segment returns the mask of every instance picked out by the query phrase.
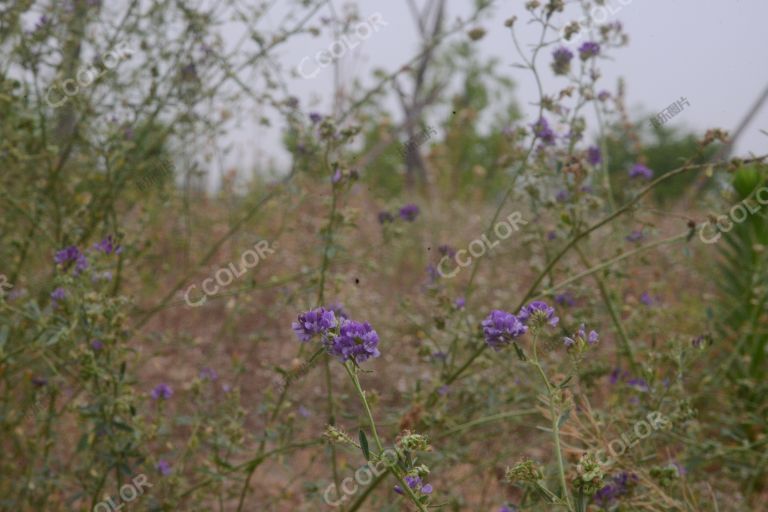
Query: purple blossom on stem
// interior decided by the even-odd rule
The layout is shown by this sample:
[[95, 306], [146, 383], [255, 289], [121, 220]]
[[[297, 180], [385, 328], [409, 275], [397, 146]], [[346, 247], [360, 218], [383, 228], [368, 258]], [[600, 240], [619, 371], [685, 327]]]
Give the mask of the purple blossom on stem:
[[636, 389], [642, 392], [648, 392], [650, 388], [646, 380], [642, 378], [633, 378], [627, 381], [627, 385]]
[[559, 305], [573, 306], [576, 304], [575, 300], [573, 296], [570, 292], [564, 292], [563, 294], [559, 294], [554, 297], [555, 302]]
[[103, 347], [103, 343], [101, 340], [95, 339], [91, 341], [91, 348], [95, 351], [100, 351]]
[[170, 474], [171, 472], [171, 466], [169, 462], [163, 459], [160, 459], [156, 465], [156, 469], [161, 475], [166, 476]]
[[550, 128], [548, 122], [544, 117], [540, 117], [538, 121], [532, 125], [534, 135], [538, 138], [542, 140], [545, 145], [554, 145], [556, 136], [554, 131]]
[[581, 60], [585, 61], [590, 58], [599, 55], [600, 51], [600, 45], [595, 42], [584, 42], [578, 49], [580, 56]]
[[462, 297], [458, 297], [454, 302], [454, 307], [457, 309], [463, 309], [465, 306], [466, 300]]
[[316, 112], [310, 112], [309, 117], [310, 121], [314, 124], [316, 124], [322, 121], [323, 117], [322, 115]]
[[70, 246], [56, 252], [54, 259], [55, 263], [63, 266], [67, 270], [71, 263], [75, 262], [75, 267], [74, 276], [79, 274], [88, 267], [88, 262], [86, 258], [76, 246]]
[[329, 353], [335, 356], [342, 362], [349, 360], [359, 363], [363, 362], [370, 358], [375, 358], [381, 356], [378, 348], [379, 336], [368, 322], [361, 323], [346, 319], [342, 324], [338, 335], [324, 342]]
[[[423, 484], [422, 479], [418, 476], [406, 476], [404, 479], [409, 488], [413, 490], [421, 492], [423, 494], [431, 494], [433, 491], [433, 487], [429, 484]], [[399, 485], [396, 485], [394, 489], [396, 493], [403, 495], [404, 493], [402, 489]]]
[[648, 306], [652, 306], [654, 302], [653, 300], [648, 293], [649, 292], [643, 292], [641, 295], [640, 300], [644, 305]]
[[399, 214], [400, 218], [408, 222], [413, 222], [416, 218], [420, 212], [419, 207], [414, 204], [408, 204], [399, 209]]
[[611, 482], [606, 485], [596, 492], [594, 498], [596, 503], [603, 508], [607, 509], [617, 500], [621, 497], [630, 493], [632, 488], [639, 480], [637, 476], [633, 473], [622, 472], [611, 479]]
[[626, 236], [625, 240], [629, 242], [638, 242], [642, 240], [643, 240], [644, 236], [641, 230], [633, 230], [630, 234]]
[[297, 321], [292, 322], [292, 328], [301, 342], [307, 342], [317, 335], [324, 336], [328, 333], [328, 331], [336, 326], [336, 319], [333, 311], [329, 311], [321, 307], [316, 309], [308, 311], [299, 315]]
[[629, 172], [629, 177], [632, 178], [642, 177], [644, 179], [648, 180], [652, 179], [653, 175], [653, 171], [644, 165], [638, 163], [633, 166]]
[[527, 332], [527, 327], [513, 314], [500, 310], [493, 310], [481, 324], [482, 325], [485, 342], [492, 348], [497, 351], [511, 342], [516, 338]]
[[528, 325], [531, 319], [536, 319], [536, 316], [546, 321], [552, 326], [556, 326], [560, 320], [555, 314], [555, 310], [542, 301], [534, 301], [522, 307], [518, 315], [519, 320], [524, 324]]
[[151, 397], [154, 401], [162, 398], [164, 400], [169, 399], [173, 395], [173, 391], [171, 387], [165, 383], [161, 383], [154, 388], [151, 393]]
[[58, 302], [63, 300], [66, 298], [67, 294], [66, 290], [62, 287], [58, 287], [52, 292], [50, 296], [52, 305], [54, 308], [58, 307]]
[[552, 69], [556, 75], [566, 75], [570, 70], [570, 63], [574, 56], [570, 50], [564, 47], [560, 47], [553, 52], [553, 58]]
[[95, 250], [103, 252], [108, 255], [114, 253], [118, 254], [122, 252], [122, 248], [118, 245], [116, 245], [112, 235], [108, 235], [107, 237], [103, 239], [98, 243], [93, 246]]

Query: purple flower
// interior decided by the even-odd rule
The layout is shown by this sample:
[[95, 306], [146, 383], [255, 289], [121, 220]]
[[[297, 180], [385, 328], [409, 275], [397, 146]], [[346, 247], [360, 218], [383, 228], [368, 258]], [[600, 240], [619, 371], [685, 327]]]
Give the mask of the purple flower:
[[122, 248], [118, 244], [116, 247], [115, 241], [111, 235], [108, 236], [92, 247], [96, 250], [101, 251], [108, 255], [114, 251], [117, 255], [122, 252]]
[[310, 121], [314, 124], [316, 124], [320, 122], [323, 118], [323, 116], [318, 113], [314, 112], [313, 112], [309, 114]]
[[601, 101], [605, 101], [611, 97], [611, 95], [609, 91], [603, 90], [598, 95], [598, 99]]
[[165, 399], [169, 399], [172, 395], [173, 391], [170, 386], [164, 383], [160, 383], [151, 391], [151, 396], [153, 400], [157, 400], [161, 398], [165, 400]]
[[499, 510], [498, 512], [517, 512], [517, 511], [516, 507], [513, 506], [503, 505]]
[[156, 469], [161, 475], [166, 476], [170, 474], [171, 472], [171, 467], [169, 462], [163, 459], [160, 459], [156, 465]]
[[647, 167], [643, 165], [638, 163], [633, 166], [629, 172], [629, 177], [632, 178], [641, 177], [647, 180], [652, 179], [653, 175], [653, 171]]
[[73, 261], [75, 264], [75, 270], [72, 274], [77, 275], [87, 268], [88, 268], [88, 262], [86, 258], [76, 246], [69, 246], [67, 248], [57, 251], [54, 258], [55, 263], [63, 266], [66, 270]]
[[204, 380], [207, 379], [211, 381], [214, 381], [218, 379], [218, 375], [216, 371], [214, 369], [206, 367], [201, 370], [199, 374], [199, 377]]
[[317, 335], [325, 336], [329, 330], [335, 327], [337, 322], [333, 311], [329, 311], [321, 307], [316, 309], [308, 311], [299, 315], [297, 321], [292, 323], [292, 328], [301, 342], [307, 342]]
[[100, 351], [103, 347], [103, 342], [97, 339], [95, 339], [91, 341], [91, 348], [95, 351]]
[[647, 292], [643, 292], [640, 297], [640, 301], [647, 306], [649, 306], [653, 305], [654, 301], [653, 300]]
[[560, 190], [556, 195], [556, 200], [561, 203], [563, 203], [567, 202], [570, 196], [569, 192], [566, 190]]
[[499, 310], [493, 310], [481, 324], [483, 328], [483, 332], [486, 343], [492, 348], [497, 351], [511, 342], [516, 338], [527, 332], [527, 328], [514, 314]]
[[559, 305], [573, 306], [576, 304], [575, 300], [573, 296], [570, 292], [564, 292], [566, 293], [556, 295], [554, 298], [555, 302]]
[[379, 223], [383, 225], [384, 224], [395, 221], [394, 220], [394, 216], [390, 213], [386, 211], [381, 211], [378, 215], [378, 219]]
[[347, 319], [341, 324], [339, 335], [325, 341], [324, 342], [329, 353], [335, 356], [342, 362], [349, 360], [359, 363], [363, 362], [370, 358], [375, 358], [381, 356], [378, 348], [379, 336], [368, 322], [360, 323]]
[[596, 492], [594, 497], [597, 504], [603, 508], [607, 509], [619, 498], [630, 493], [633, 487], [639, 480], [637, 476], [633, 473], [622, 472], [611, 479], [611, 483], [609, 483]]
[[463, 309], [465, 306], [465, 299], [462, 297], [458, 297], [454, 302], [454, 307], [457, 309]]
[[519, 320], [524, 324], [528, 325], [529, 321], [538, 317], [547, 321], [552, 326], [556, 326], [560, 319], [554, 315], [555, 310], [542, 301], [534, 301], [523, 307], [518, 314]]
[[552, 69], [556, 75], [566, 75], [570, 70], [570, 63], [574, 55], [570, 50], [564, 47], [560, 47], [553, 52], [553, 58]]
[[593, 345], [597, 343], [599, 339], [599, 334], [595, 331], [593, 330], [589, 332], [587, 339], [588, 344]]
[[633, 378], [627, 381], [627, 385], [635, 388], [639, 391], [644, 392], [648, 392], [650, 388], [646, 380], [641, 378]]
[[298, 412], [303, 418], [307, 418], [311, 416], [311, 412], [305, 407], [301, 404], [298, 408]]
[[399, 214], [400, 218], [406, 221], [411, 222], [415, 220], [418, 215], [420, 211], [418, 206], [414, 204], [408, 204], [399, 209]]
[[556, 231], [552, 230], [547, 233], [547, 239], [550, 241], [554, 240], [557, 238], [557, 234]]
[[566, 347], [570, 347], [574, 345], [576, 343], [575, 340], [569, 337], [564, 337], [564, 344]]
[[595, 146], [590, 146], [587, 150], [587, 159], [588, 163], [594, 166], [600, 164], [602, 161], [602, 156], [599, 147]]
[[[414, 490], [419, 491], [423, 494], [431, 494], [433, 491], [433, 487], [429, 484], [424, 484], [419, 476], [406, 476], [404, 479], [409, 488]], [[402, 495], [404, 494], [402, 489], [398, 484], [394, 488], [395, 492]]]
[[549, 127], [548, 123], [544, 117], [540, 117], [538, 121], [532, 125], [534, 135], [542, 140], [545, 145], [554, 145], [555, 141], [555, 134], [553, 130]]
[[340, 168], [337, 168], [331, 180], [333, 184], [336, 184], [341, 181], [342, 177], [342, 173]]
[[580, 56], [581, 60], [586, 60], [592, 57], [597, 56], [600, 52], [600, 45], [595, 42], [584, 42], [578, 49]]
[[625, 240], [629, 242], [636, 242], [641, 241], [644, 237], [642, 231], [638, 230], [633, 230], [630, 234], [626, 236]]
[[438, 387], [437, 392], [442, 396], [444, 396], [448, 394], [450, 388], [446, 385], [445, 385]]
[[52, 305], [55, 309], [58, 305], [58, 302], [63, 300], [66, 298], [67, 294], [66, 290], [62, 287], [58, 287], [52, 292], [50, 296]]

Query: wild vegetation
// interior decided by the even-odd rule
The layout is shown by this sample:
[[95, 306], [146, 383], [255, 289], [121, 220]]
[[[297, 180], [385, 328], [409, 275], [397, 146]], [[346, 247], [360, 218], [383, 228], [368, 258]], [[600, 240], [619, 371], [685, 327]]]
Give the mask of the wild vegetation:
[[[584, 1], [578, 10], [560, 0], [507, 3], [476, 0], [471, 15], [454, 23], [445, 0], [423, 1], [411, 20], [386, 19], [351, 8], [338, 12], [325, 0], [184, 2], [18, 0], [0, 5], [0, 306], [0, 510], [17, 511], [318, 511], [735, 511], [767, 510], [766, 349], [768, 342], [768, 168], [765, 155], [731, 155], [733, 139], [717, 126], [687, 134], [628, 112], [626, 87], [601, 80], [600, 64], [630, 42], [617, 18], [598, 23], [589, 16], [603, 1]], [[327, 110], [299, 99], [289, 88], [300, 72], [278, 58], [283, 46], [329, 32], [335, 39], [391, 37], [415, 20], [423, 41], [394, 71], [377, 69], [369, 81], [335, 89]], [[208, 179], [227, 154], [228, 136], [252, 120], [279, 131], [291, 164], [229, 169], [213, 187]], [[477, 47], [490, 29], [509, 33], [508, 62], [485, 58]], [[540, 93], [534, 98], [515, 97], [514, 80], [534, 79]], [[314, 63], [329, 77], [339, 70], [332, 47]], [[537, 28], [535, 41], [520, 40], [521, 23]], [[521, 104], [536, 104], [536, 116], [525, 116]], [[307, 45], [312, 60], [323, 46]]]

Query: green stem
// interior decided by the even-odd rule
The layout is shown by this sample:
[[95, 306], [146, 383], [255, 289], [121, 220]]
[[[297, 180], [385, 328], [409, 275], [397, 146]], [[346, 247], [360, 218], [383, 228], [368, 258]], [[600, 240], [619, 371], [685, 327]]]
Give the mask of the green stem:
[[[361, 399], [367, 414], [373, 437], [380, 454], [383, 454], [384, 449], [379, 437], [369, 404], [368, 403], [364, 392], [361, 387], [359, 380], [354, 367], [350, 368], [350, 363], [345, 363], [344, 367], [352, 380], [356, 390]], [[419, 501], [409, 486], [405, 482], [396, 465], [391, 467], [392, 473], [398, 481], [403, 490], [420, 511], [427, 512], [423, 505]]]
[[569, 511], [574, 512], [573, 506], [568, 488], [566, 483], [564, 462], [562, 455], [561, 443], [559, 433], [559, 413], [555, 405], [555, 394], [549, 381], [539, 362], [537, 352], [537, 347], [538, 333], [534, 332], [532, 345], [533, 357], [530, 361], [538, 370], [546, 387], [549, 400], [549, 406], [552, 422], [552, 428], [555, 445], [555, 454], [557, 459], [560, 483], [562, 488], [562, 493]]

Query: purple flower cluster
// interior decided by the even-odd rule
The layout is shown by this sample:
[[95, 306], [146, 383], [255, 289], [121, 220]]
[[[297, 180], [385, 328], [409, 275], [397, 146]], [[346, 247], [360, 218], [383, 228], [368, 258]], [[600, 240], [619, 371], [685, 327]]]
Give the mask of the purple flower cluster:
[[308, 342], [317, 336], [328, 353], [338, 358], [342, 363], [351, 360], [357, 364], [381, 355], [378, 349], [379, 336], [368, 322], [362, 323], [349, 319], [339, 303], [332, 308], [321, 307], [299, 314], [297, 321], [292, 323], [292, 328], [301, 342]]
[[173, 395], [173, 391], [171, 387], [165, 383], [161, 383], [156, 386], [151, 392], [151, 396], [153, 400], [164, 399], [169, 399]]
[[363, 362], [372, 357], [375, 358], [381, 356], [378, 348], [379, 338], [377, 333], [368, 322], [362, 323], [356, 322], [352, 320], [346, 320], [341, 324], [339, 335], [328, 339], [326, 343], [326, 347], [329, 353], [337, 357], [342, 363], [348, 360], [352, 360], [358, 363]]
[[55, 263], [63, 266], [66, 271], [73, 262], [75, 265], [74, 275], [78, 275], [87, 268], [89, 264], [84, 254], [75, 246], [69, 246], [67, 248], [57, 251], [54, 258]]
[[574, 346], [578, 342], [585, 343], [589, 345], [594, 345], [598, 343], [599, 339], [598, 333], [594, 330], [591, 330], [588, 335], [585, 330], [585, 325], [582, 323], [579, 328], [578, 332], [572, 337], [564, 337], [564, 346], [569, 347]]
[[641, 230], [633, 230], [630, 234], [626, 236], [625, 240], [629, 242], [638, 242], [642, 240], [643, 240], [644, 236]]
[[523, 324], [528, 325], [532, 320], [534, 321], [538, 319], [544, 320], [552, 326], [557, 326], [559, 319], [555, 314], [555, 310], [544, 302], [542, 301], [533, 301], [522, 308], [518, 314], [518, 318]]
[[569, 307], [575, 306], [576, 302], [574, 296], [569, 292], [564, 292], [564, 293], [556, 295], [554, 299], [557, 304], [563, 306], [571, 306]]
[[484, 338], [487, 345], [497, 351], [510, 343], [516, 338], [527, 332], [527, 327], [513, 314], [500, 310], [493, 310], [481, 324], [483, 329]]
[[540, 117], [538, 121], [532, 125], [534, 135], [538, 138], [542, 140], [545, 145], [554, 145], [556, 136], [554, 131], [550, 128], [548, 122], [544, 117]]
[[103, 252], [108, 255], [114, 253], [118, 254], [122, 252], [122, 248], [116, 244], [114, 239], [113, 239], [112, 235], [108, 235], [107, 237], [102, 240], [93, 247], [95, 250]]
[[65, 288], [58, 287], [52, 292], [50, 296], [52, 304], [54, 308], [58, 306], [58, 301], [61, 301], [65, 299], [67, 295]]
[[316, 336], [325, 336], [332, 328], [336, 327], [337, 322], [334, 312], [321, 307], [314, 310], [308, 311], [299, 315], [297, 321], [292, 323], [292, 327], [301, 342], [307, 342]]
[[581, 60], [586, 60], [592, 57], [599, 55], [600, 51], [600, 45], [595, 42], [585, 42], [578, 48]]
[[595, 502], [600, 506], [607, 509], [617, 500], [621, 497], [627, 495], [631, 492], [632, 488], [639, 480], [637, 476], [633, 473], [622, 472], [612, 478], [611, 482], [600, 489], [594, 496]]
[[564, 47], [560, 47], [553, 52], [553, 58], [552, 69], [556, 75], [566, 75], [570, 70], [570, 63], [574, 56], [570, 50]]
[[[398, 215], [401, 220], [408, 222], [414, 222], [420, 213], [419, 207], [415, 204], [411, 203], [399, 208]], [[378, 222], [383, 225], [387, 223], [394, 222], [395, 218], [393, 214], [387, 211], [382, 211], [378, 213]]]
[[408, 222], [413, 222], [416, 218], [420, 212], [419, 207], [414, 204], [408, 204], [399, 209], [399, 214], [400, 218]]
[[[431, 494], [433, 491], [433, 487], [429, 484], [423, 484], [422, 479], [418, 476], [406, 476], [405, 481], [409, 488], [416, 491], [420, 492], [423, 494]], [[403, 490], [400, 486], [396, 485], [394, 488], [395, 492], [402, 495], [404, 494]]]
[[162, 476], [166, 476], [170, 474], [171, 472], [171, 466], [169, 462], [163, 459], [160, 459], [156, 465], [156, 469]]
[[648, 180], [652, 179], [653, 175], [653, 171], [644, 165], [638, 163], [633, 166], [629, 172], [629, 177], [632, 178], [642, 177], [644, 179]]

